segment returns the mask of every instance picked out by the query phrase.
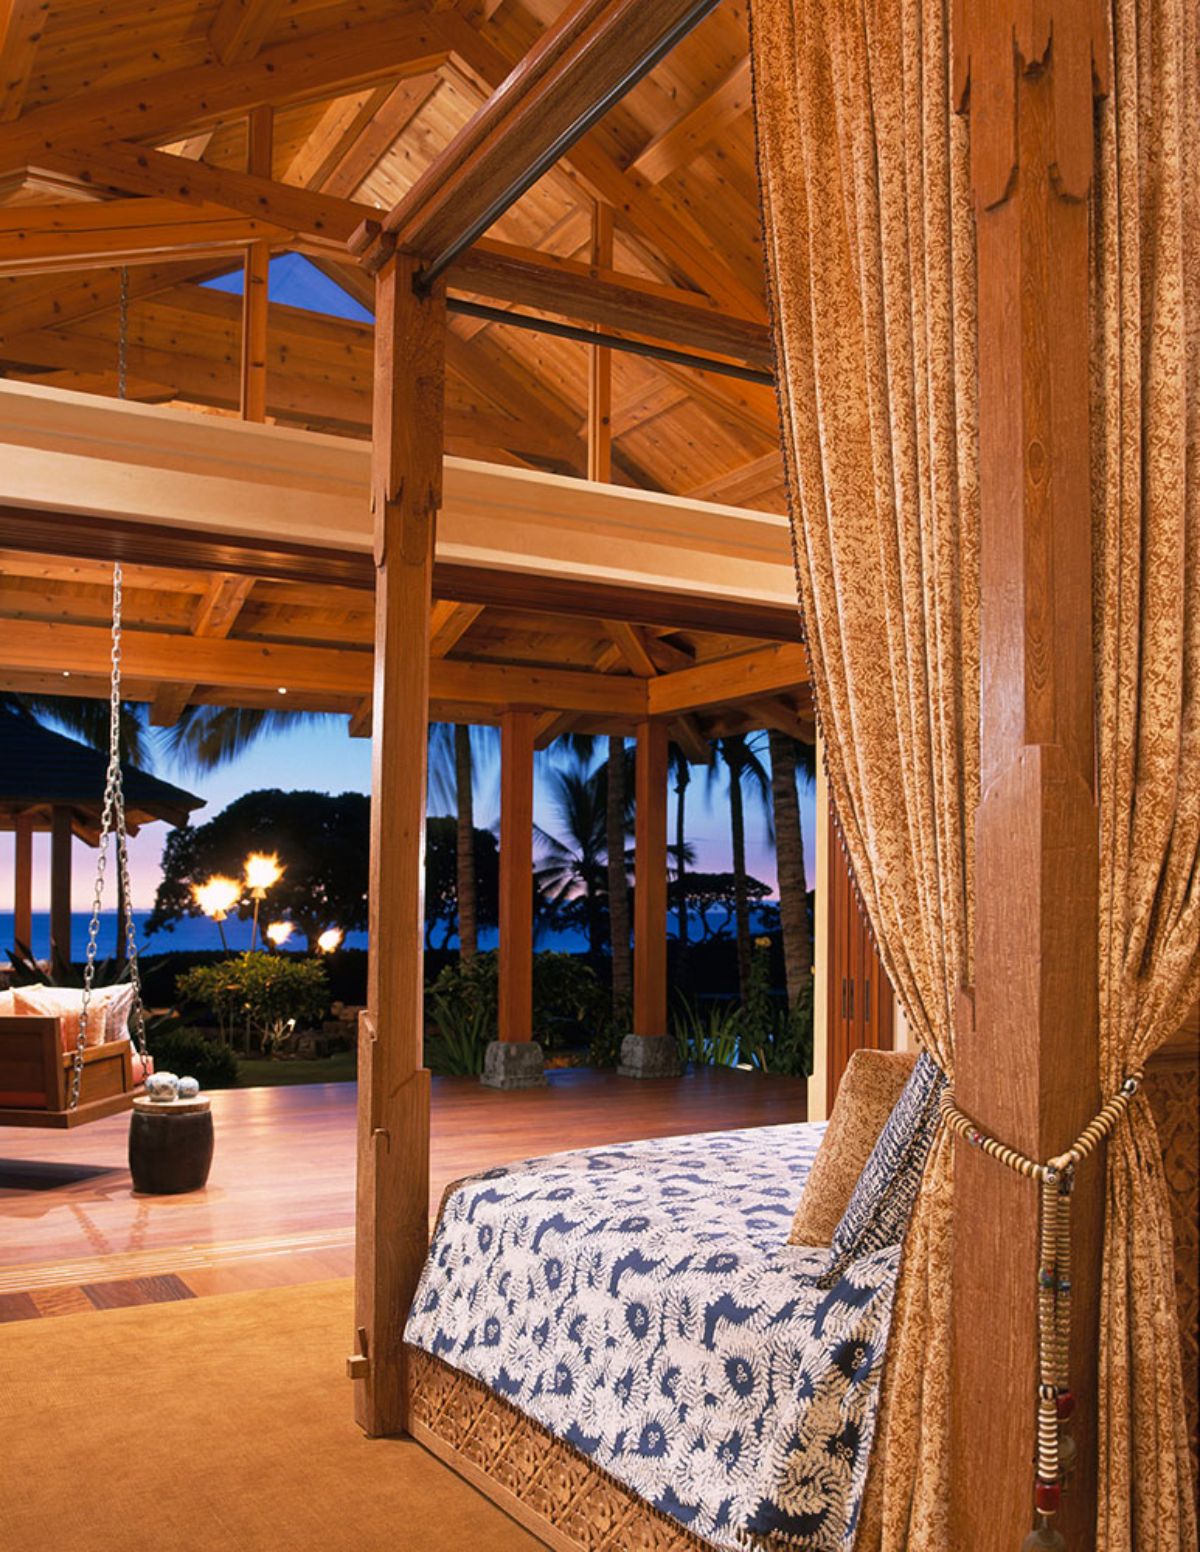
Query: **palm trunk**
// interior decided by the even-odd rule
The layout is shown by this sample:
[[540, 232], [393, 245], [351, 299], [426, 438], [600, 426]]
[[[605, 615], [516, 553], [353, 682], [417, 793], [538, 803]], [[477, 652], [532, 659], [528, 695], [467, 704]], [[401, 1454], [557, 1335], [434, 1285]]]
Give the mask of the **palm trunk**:
[[793, 740], [781, 732], [770, 730], [769, 739], [772, 774], [772, 794], [783, 950], [789, 1007], [794, 1006], [803, 988], [812, 980], [813, 948], [808, 916], [806, 872], [796, 779], [796, 752]]
[[460, 960], [465, 963], [472, 961], [477, 951], [477, 901], [473, 813], [473, 782], [470, 729], [467, 725], [456, 724], [454, 730], [456, 797], [457, 878], [456, 883]]
[[678, 899], [677, 906], [678, 933], [681, 959], [686, 953], [688, 944], [689, 918], [686, 896], [686, 862], [685, 817], [686, 791], [690, 780], [689, 767], [684, 763], [678, 767], [676, 787], [675, 843]]
[[610, 736], [608, 742], [606, 812], [606, 839], [610, 932], [612, 963], [612, 992], [614, 1013], [619, 1013], [632, 995], [629, 898], [625, 858], [625, 753], [623, 736]]
[[751, 959], [749, 909], [745, 849], [745, 819], [740, 760], [729, 767], [730, 781], [730, 809], [735, 901], [735, 919], [739, 988], [744, 998], [750, 985]]

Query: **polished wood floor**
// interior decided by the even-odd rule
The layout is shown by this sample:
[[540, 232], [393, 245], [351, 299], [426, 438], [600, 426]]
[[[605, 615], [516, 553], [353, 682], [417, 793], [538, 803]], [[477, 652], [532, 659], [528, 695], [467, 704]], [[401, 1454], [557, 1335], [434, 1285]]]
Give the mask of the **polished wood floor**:
[[[224, 1091], [213, 1095], [216, 1147], [208, 1188], [179, 1198], [134, 1195], [126, 1163], [127, 1116], [116, 1116], [69, 1133], [8, 1129], [0, 1132], [0, 1322], [350, 1275], [353, 1259], [356, 1088], [353, 1084]], [[552, 1073], [545, 1089], [500, 1094], [465, 1078], [433, 1080], [431, 1214], [447, 1184], [464, 1175], [512, 1160], [577, 1147], [804, 1119], [805, 1081], [712, 1069], [680, 1079], [633, 1081], [582, 1070]]]

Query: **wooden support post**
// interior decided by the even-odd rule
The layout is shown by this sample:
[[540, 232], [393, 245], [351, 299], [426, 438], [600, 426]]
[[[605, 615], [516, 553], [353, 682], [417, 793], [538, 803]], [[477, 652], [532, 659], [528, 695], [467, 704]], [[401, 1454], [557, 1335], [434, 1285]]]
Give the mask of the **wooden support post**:
[[639, 723], [637, 731], [635, 846], [636, 850], [634, 948], [634, 1034], [642, 1036], [666, 1037], [668, 1030], [667, 1005], [667, 808], [668, 732], [664, 723], [650, 720]]
[[[243, 311], [241, 361], [241, 413], [244, 420], [263, 422], [266, 416], [266, 386], [270, 248], [267, 242], [254, 242], [247, 248], [244, 265]], [[252, 109], [247, 122], [247, 172], [270, 179], [272, 168], [273, 111], [268, 105]]]
[[[612, 351], [597, 345], [589, 348], [588, 438], [588, 479], [608, 483], [611, 479], [612, 457]], [[598, 202], [594, 205], [591, 257], [593, 266], [611, 270], [613, 259], [613, 212], [611, 206]]]
[[14, 907], [13, 932], [15, 940], [27, 947], [31, 946], [32, 932], [32, 852], [33, 830], [32, 819], [26, 816], [16, 818], [14, 832]]
[[52, 810], [51, 839], [51, 879], [50, 924], [51, 958], [57, 953], [64, 961], [69, 962], [71, 954], [71, 887], [73, 830], [71, 809], [65, 806], [55, 805]]
[[499, 977], [498, 1034], [501, 1044], [532, 1041], [533, 863], [533, 761], [535, 714], [530, 710], [509, 708], [501, 714], [501, 763]]
[[[1033, 26], [1027, 9], [1009, 0], [967, 0], [956, 69], [960, 101], [969, 100], [977, 236], [981, 539], [981, 801], [976, 814], [976, 925], [974, 1014], [964, 996], [956, 1062], [956, 1098], [987, 1131], [1036, 1160], [1064, 1152], [1099, 1108], [1097, 1065], [1097, 821], [1094, 797], [1089, 448], [1088, 196], [1092, 169], [1094, 71], [1107, 59], [1104, 7], [1051, 3]], [[955, 1547], [1017, 1548], [1033, 1525], [1039, 1196], [1036, 1186], [964, 1144], [957, 1145], [955, 1188], [953, 1426]], [[1069, 1547], [1091, 1547], [1095, 1537], [1098, 1294], [1103, 1160], [1094, 1156], [1079, 1172], [1074, 1209], [1072, 1380], [1078, 1465], [1063, 1493], [1057, 1524]]]
[[401, 1432], [406, 1415], [402, 1330], [428, 1246], [429, 1076], [423, 1065], [424, 846], [431, 589], [437, 511], [441, 503], [445, 312], [441, 288], [422, 298], [413, 291], [413, 261], [402, 255], [386, 264], [377, 280], [372, 495], [375, 516], [376, 618], [369, 922], [368, 1007], [360, 1029], [356, 1283], [357, 1356], [368, 1360], [355, 1368], [355, 1417], [371, 1436]]

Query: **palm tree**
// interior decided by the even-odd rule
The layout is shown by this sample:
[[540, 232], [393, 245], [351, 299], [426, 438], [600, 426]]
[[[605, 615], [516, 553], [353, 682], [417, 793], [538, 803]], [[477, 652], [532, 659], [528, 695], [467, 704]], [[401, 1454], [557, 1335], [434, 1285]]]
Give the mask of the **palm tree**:
[[[751, 944], [746, 859], [746, 788], [764, 808], [770, 834], [770, 815], [765, 806], [770, 778], [747, 733], [725, 735], [718, 742], [719, 753], [728, 775], [732, 855], [735, 891], [735, 919], [739, 988], [744, 997], [750, 984], [751, 962]], [[710, 770], [710, 782], [715, 776], [715, 764]]]
[[456, 889], [460, 958], [467, 963], [476, 956], [478, 941], [478, 895], [476, 871], [474, 801], [478, 763], [494, 755], [497, 742], [497, 729], [463, 724], [434, 723], [429, 725], [428, 766], [430, 801], [438, 812], [453, 812], [456, 818]]
[[603, 785], [589, 768], [591, 762], [577, 751], [572, 751], [570, 763], [547, 771], [549, 797], [557, 812], [562, 835], [553, 835], [535, 826], [535, 834], [543, 852], [535, 880], [552, 905], [558, 906], [581, 896], [591, 958], [600, 958], [602, 937], [602, 900], [607, 885], [607, 799]]
[[614, 1013], [618, 1014], [632, 996], [632, 967], [629, 897], [626, 850], [629, 798], [625, 739], [621, 736], [609, 736], [604, 782], [605, 792], [607, 873], [610, 938], [612, 961], [612, 994]]
[[678, 935], [681, 961], [686, 955], [689, 931], [689, 917], [686, 896], [686, 868], [690, 853], [685, 838], [685, 811], [687, 790], [691, 780], [689, 760], [681, 747], [672, 741], [669, 746], [669, 770], [674, 782], [674, 791], [676, 796], [674, 853], [676, 874]]
[[789, 1006], [794, 1006], [802, 990], [810, 983], [813, 963], [813, 943], [808, 913], [806, 869], [797, 788], [798, 773], [808, 790], [815, 780], [815, 748], [772, 728], [769, 734], [771, 783], [784, 962]]

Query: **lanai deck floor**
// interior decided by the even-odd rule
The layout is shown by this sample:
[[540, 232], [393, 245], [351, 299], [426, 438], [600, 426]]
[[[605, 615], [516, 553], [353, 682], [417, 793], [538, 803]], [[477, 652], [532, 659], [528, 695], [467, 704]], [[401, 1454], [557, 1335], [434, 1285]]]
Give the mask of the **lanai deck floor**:
[[[352, 1083], [226, 1091], [213, 1094], [217, 1146], [207, 1190], [169, 1199], [133, 1195], [126, 1162], [127, 1116], [116, 1116], [69, 1133], [11, 1129], [0, 1132], [0, 1322], [346, 1276], [353, 1265], [356, 1088]], [[498, 1094], [469, 1079], [433, 1079], [431, 1214], [449, 1181], [492, 1165], [567, 1148], [805, 1119], [805, 1080], [708, 1069], [680, 1079], [633, 1081], [587, 1070], [550, 1073], [546, 1089]]]

